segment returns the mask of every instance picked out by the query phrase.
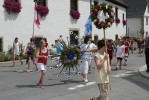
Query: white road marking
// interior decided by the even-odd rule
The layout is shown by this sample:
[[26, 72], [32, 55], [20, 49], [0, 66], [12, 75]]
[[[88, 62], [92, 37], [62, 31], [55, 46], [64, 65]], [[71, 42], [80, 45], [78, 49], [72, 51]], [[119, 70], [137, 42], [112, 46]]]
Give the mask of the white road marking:
[[127, 72], [116, 74], [117, 75], [112, 75], [112, 77], [124, 77], [128, 76], [133, 75], [134, 72], [137, 72], [135, 71], [125, 71]]
[[86, 85], [84, 84], [77, 85], [69, 88], [67, 89], [71, 90], [75, 90], [75, 89], [84, 87], [95, 84], [95, 82], [90, 82], [86, 83]]

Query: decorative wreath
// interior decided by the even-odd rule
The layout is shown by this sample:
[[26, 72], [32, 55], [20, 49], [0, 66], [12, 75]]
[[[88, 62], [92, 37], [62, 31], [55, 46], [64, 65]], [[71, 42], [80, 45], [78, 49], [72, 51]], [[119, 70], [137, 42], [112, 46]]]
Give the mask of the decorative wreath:
[[98, 29], [103, 29], [101, 28], [105, 29], [109, 27], [111, 27], [112, 23], [113, 25], [114, 19], [114, 14], [113, 7], [110, 5], [108, 5], [105, 3], [101, 4], [93, 5], [91, 7], [91, 17], [94, 24]]
[[72, 45], [67, 45], [69, 46], [65, 46], [61, 54], [61, 58], [60, 56], [61, 60], [61, 62], [64, 67], [68, 67], [69, 68], [76, 66], [79, 64], [79, 60], [81, 59], [81, 52], [77, 47]]

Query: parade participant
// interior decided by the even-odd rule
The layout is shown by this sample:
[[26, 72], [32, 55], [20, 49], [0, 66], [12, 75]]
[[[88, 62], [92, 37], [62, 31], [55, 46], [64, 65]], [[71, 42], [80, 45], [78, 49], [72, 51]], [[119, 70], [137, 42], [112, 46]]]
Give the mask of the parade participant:
[[106, 52], [106, 48], [104, 40], [99, 40], [98, 43], [98, 45], [97, 45], [99, 49], [97, 53], [95, 55], [94, 60], [96, 65], [95, 70], [95, 74], [96, 82], [99, 88], [100, 94], [100, 96], [96, 97], [90, 98], [90, 100], [108, 100], [108, 90], [109, 80], [108, 73], [109, 75], [111, 71], [111, 67], [109, 61], [109, 56]]
[[129, 43], [127, 39], [125, 39], [124, 42], [125, 48], [124, 61], [124, 66], [127, 66], [127, 64], [129, 53]]
[[38, 71], [42, 72], [41, 73], [41, 76], [38, 84], [36, 84], [40, 86], [40, 88], [44, 89], [44, 87], [45, 75], [47, 68], [47, 60], [49, 56], [48, 53], [48, 49], [46, 45], [46, 42], [43, 40], [41, 40], [40, 43], [40, 48], [41, 49], [37, 50], [36, 56], [38, 59]]
[[15, 64], [15, 60], [17, 56], [19, 60], [21, 64], [22, 66], [23, 64], [22, 60], [21, 62], [20, 51], [21, 53], [20, 45], [18, 41], [18, 37], [16, 37], [13, 44], [13, 67]]
[[27, 72], [31, 72], [32, 71], [30, 67], [31, 61], [33, 61], [33, 65], [34, 64], [36, 68], [36, 72], [38, 70], [37, 65], [35, 61], [35, 59], [36, 47], [34, 43], [35, 39], [34, 38], [30, 38], [30, 41], [27, 45], [26, 49], [27, 59], [26, 60], [26, 64], [28, 64], [28, 67]]
[[62, 45], [60, 40], [58, 39], [54, 41], [56, 42], [55, 43], [54, 48], [56, 49], [55, 53], [57, 54], [55, 55], [61, 55], [61, 53], [63, 49], [63, 45]]
[[108, 40], [107, 51], [107, 53], [109, 54], [110, 62], [110, 66], [111, 64], [112, 59], [113, 57], [113, 47], [112, 40]]
[[49, 45], [47, 41], [47, 38], [43, 38], [43, 39], [46, 43], [46, 46], [49, 50]]
[[121, 42], [117, 45], [116, 49], [115, 54], [117, 58], [117, 63], [116, 70], [118, 70], [118, 68], [121, 70], [122, 61], [125, 53], [125, 44], [124, 46], [122, 41], [119, 41]]
[[89, 63], [90, 59], [91, 53], [92, 52], [97, 50], [97, 48], [93, 48], [92, 44], [91, 43], [91, 36], [85, 36], [84, 41], [83, 45], [82, 43], [80, 47], [82, 54], [82, 60], [83, 74], [83, 80], [85, 83], [88, 82], [88, 77], [87, 77], [89, 69], [89, 67], [90, 61]]
[[142, 48], [141, 38], [138, 38], [137, 43], [137, 45], [139, 50], [139, 54], [141, 54], [141, 46]]
[[130, 49], [133, 54], [134, 46], [134, 42], [135, 42], [133, 38], [131, 38], [130, 43], [130, 48], [132, 49]]
[[[92, 63], [91, 65], [93, 54], [94, 53], [90, 52], [89, 65], [89, 71], [88, 72], [90, 75], [91, 71], [91, 67]], [[92, 36], [90, 39], [91, 43], [90, 44], [90, 48], [97, 48], [98, 49], [96, 45], [95, 46], [93, 39], [92, 41]]]
[[144, 51], [145, 44], [145, 40], [143, 39], [141, 39], [141, 53], [145, 52]]
[[149, 34], [147, 34], [145, 42], [145, 56], [147, 68], [146, 72], [148, 72], [149, 74]]

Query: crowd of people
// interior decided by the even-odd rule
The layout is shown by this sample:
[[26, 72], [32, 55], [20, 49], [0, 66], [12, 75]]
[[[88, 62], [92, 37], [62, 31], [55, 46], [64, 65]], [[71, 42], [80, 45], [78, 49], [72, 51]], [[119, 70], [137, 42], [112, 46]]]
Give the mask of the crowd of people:
[[[96, 64], [95, 70], [96, 80], [99, 85], [98, 85], [102, 95], [107, 93], [104, 93], [106, 89], [107, 91], [107, 84], [109, 82], [107, 73], [110, 73], [111, 69], [112, 59], [117, 59], [115, 70], [121, 70], [122, 68], [122, 61], [124, 62], [124, 66], [127, 66], [128, 57], [130, 54], [130, 52], [133, 53], [135, 52], [133, 51], [138, 49], [138, 53], [140, 54], [144, 52], [145, 51], [146, 56], [147, 72], [149, 72], [149, 66], [148, 62], [149, 56], [148, 52], [149, 44], [149, 39], [145, 39], [139, 38], [136, 40], [135, 40], [132, 38], [123, 38], [123, 37], [117, 42], [116, 42], [111, 39], [107, 39], [106, 42], [107, 40], [106, 45], [104, 39], [100, 40], [96, 45], [92, 42], [92, 37], [90, 36], [85, 36], [84, 38], [84, 42], [79, 45], [82, 57], [82, 72], [83, 80], [86, 84], [88, 81], [88, 74], [90, 73], [91, 67], [91, 63], [93, 55], [93, 52], [97, 52], [96, 53], [94, 56], [95, 66]], [[54, 48], [55, 54], [49, 54], [49, 46], [46, 38], [41, 39], [40, 44], [40, 48], [37, 48], [35, 45], [35, 40], [34, 38], [30, 38], [30, 42], [27, 45], [25, 52], [27, 56], [26, 62], [27, 66], [28, 66], [26, 71], [29, 72], [34, 71], [32, 70], [31, 69], [31, 60], [35, 66], [36, 70], [41, 72], [41, 76], [39, 81], [37, 85], [38, 85], [42, 88], [44, 88], [44, 85], [45, 73], [47, 69], [47, 63], [48, 57], [54, 57], [54, 55], [61, 55], [61, 53], [63, 50], [63, 44], [61, 43], [61, 39], [59, 39], [55, 40], [55, 44], [51, 46]], [[20, 52], [23, 52], [18, 48], [20, 48], [19, 45], [18, 38], [16, 37], [13, 44], [13, 67], [15, 64], [15, 60], [17, 56], [19, 60], [21, 64], [22, 66], [23, 64], [23, 63], [21, 59]], [[95, 98], [90, 99], [93, 100], [96, 98], [98, 99], [100, 97], [95, 97]], [[57, 56], [57, 59], [60, 60], [60, 56]], [[97, 76], [100, 74], [100, 77]], [[107, 95], [103, 96], [105, 97]], [[100, 80], [103, 79], [105, 80]], [[102, 88], [105, 87], [106, 87], [106, 88]], [[137, 44], [137, 48], [136, 46]]]

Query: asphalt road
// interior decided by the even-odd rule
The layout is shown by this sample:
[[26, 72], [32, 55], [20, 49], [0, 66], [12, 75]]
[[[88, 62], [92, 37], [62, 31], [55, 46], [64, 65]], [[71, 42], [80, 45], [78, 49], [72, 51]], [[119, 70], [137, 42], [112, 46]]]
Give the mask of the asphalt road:
[[[33, 72], [28, 73], [23, 70], [27, 67], [24, 62], [23, 66], [17, 63], [15, 67], [11, 67], [12, 63], [10, 63], [4, 64], [0, 63], [0, 100], [89, 100], [89, 98], [95, 96], [99, 95], [99, 91], [97, 86], [94, 81], [94, 67], [95, 65], [93, 61], [92, 63], [92, 71], [90, 75], [89, 73], [89, 78], [90, 82], [85, 85], [82, 81], [82, 76], [72, 72], [70, 76], [70, 78], [62, 72], [63, 75], [60, 75], [60, 77], [57, 77], [57, 75], [60, 71], [60, 68], [58, 71], [57, 68], [49, 69], [48, 70], [46, 74], [46, 76], [45, 89], [40, 89], [36, 84], [38, 81], [40, 77], [40, 73], [35, 71]], [[112, 100], [149, 100], [149, 79], [144, 78], [138, 74], [138, 70], [141, 66], [145, 65], [145, 62], [144, 55], [140, 55], [136, 53], [132, 54], [130, 54], [128, 64], [128, 66], [122, 66], [122, 70], [114, 71], [115, 66], [114, 59], [113, 59], [111, 76], [112, 84], [112, 90], [109, 91], [109, 99]], [[48, 66], [53, 66], [54, 64], [50, 59]], [[33, 68], [35, 68], [34, 65]]]

